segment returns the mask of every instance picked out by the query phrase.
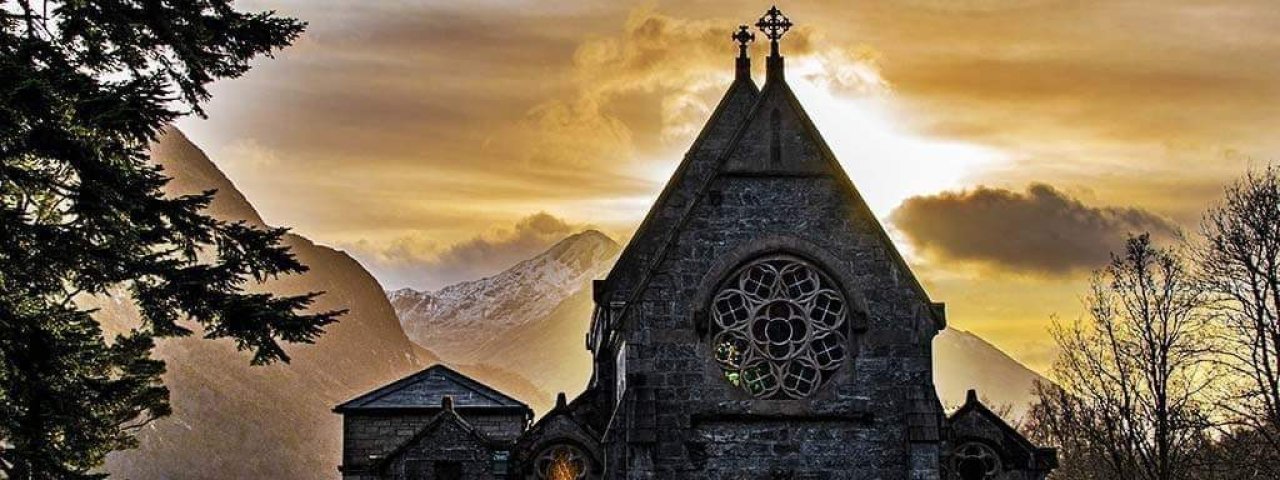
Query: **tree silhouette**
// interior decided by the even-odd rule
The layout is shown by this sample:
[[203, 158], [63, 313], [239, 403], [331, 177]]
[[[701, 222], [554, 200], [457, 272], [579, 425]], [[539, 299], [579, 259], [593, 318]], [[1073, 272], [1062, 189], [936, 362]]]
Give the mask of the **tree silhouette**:
[[1215, 297], [1214, 313], [1223, 329], [1222, 362], [1234, 373], [1232, 382], [1225, 388], [1225, 400], [1222, 404], [1235, 422], [1254, 430], [1257, 437], [1267, 442], [1273, 452], [1280, 449], [1280, 168], [1269, 166], [1257, 171], [1250, 171], [1227, 187], [1221, 203], [1208, 211], [1201, 226], [1203, 241], [1197, 251], [1205, 283]]
[[[149, 357], [156, 337], [189, 335], [200, 329], [206, 338], [230, 338], [239, 349], [251, 351], [254, 365], [289, 360], [280, 342], [311, 342], [342, 312], [304, 313], [317, 293], [286, 297], [244, 292], [247, 283], [306, 270], [280, 242], [284, 229], [258, 230], [243, 223], [220, 222], [203, 213], [214, 192], [166, 199], [161, 190], [169, 179], [147, 159], [147, 148], [164, 125], [186, 114], [204, 115], [200, 105], [210, 97], [206, 86], [216, 79], [237, 77], [248, 70], [248, 60], [289, 45], [303, 29], [303, 23], [273, 14], [236, 12], [229, 0], [7, 0], [0, 4], [0, 473], [10, 479], [93, 478], [105, 476], [91, 472], [111, 450], [135, 446], [132, 430], [170, 412], [167, 389], [161, 384], [164, 363]], [[91, 312], [77, 305], [77, 299], [122, 291], [136, 303], [144, 320], [131, 330], [107, 338]]]
[[1060, 353], [1050, 372], [1057, 385], [1037, 384], [1038, 404], [1033, 407], [1028, 427], [1036, 438], [1062, 447], [1063, 469], [1054, 474], [1063, 478], [1121, 478], [1155, 480], [1202, 478], [1203, 450], [1209, 440], [1206, 394], [1218, 377], [1212, 361], [1211, 326], [1203, 309], [1207, 297], [1178, 251], [1154, 246], [1146, 234], [1129, 238], [1122, 254], [1113, 255], [1111, 264], [1094, 275], [1086, 301], [1089, 315], [1077, 322], [1054, 324], [1053, 334]]

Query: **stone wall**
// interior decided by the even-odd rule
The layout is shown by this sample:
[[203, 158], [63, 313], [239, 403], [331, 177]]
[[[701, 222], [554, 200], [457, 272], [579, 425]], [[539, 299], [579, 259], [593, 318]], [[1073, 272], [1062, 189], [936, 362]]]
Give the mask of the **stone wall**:
[[[935, 332], [927, 304], [883, 243], [872, 218], [856, 210], [836, 179], [830, 176], [763, 176], [741, 175], [717, 179], [649, 283], [638, 305], [631, 306], [625, 333], [629, 384], [651, 389], [651, 393], [629, 392], [654, 399], [651, 406], [635, 405], [634, 410], [655, 412], [650, 426], [644, 418], [633, 419], [638, 428], [659, 432], [651, 442], [631, 440], [626, 468], [632, 478], [741, 478], [739, 473], [788, 475], [800, 478], [937, 478], [937, 447], [926, 447], [933, 455], [913, 455], [912, 440], [936, 444], [940, 412], [935, 400], [924, 416], [932, 418], [933, 433], [912, 437], [909, 428], [920, 407], [912, 399], [922, 390], [932, 392], [930, 339]], [[842, 284], [850, 301], [864, 305], [865, 329], [851, 337], [853, 356], [832, 382], [812, 398], [798, 401], [756, 401], [727, 383], [712, 358], [708, 339], [697, 327], [698, 310], [707, 299], [700, 297], [714, 270], [730, 271], [737, 265], [724, 265], [770, 251], [788, 251], [817, 265]], [[753, 246], [772, 246], [754, 253]]]
[[496, 413], [462, 412], [461, 415], [471, 426], [491, 440], [499, 442], [515, 442], [524, 431], [526, 426], [524, 415], [520, 413]]
[[426, 426], [437, 414], [431, 413], [390, 415], [386, 414], [363, 414], [347, 413], [343, 419], [343, 471], [352, 472], [359, 471], [375, 460], [370, 456], [384, 457], [397, 447], [405, 443]]
[[388, 468], [389, 478], [397, 480], [490, 480], [495, 478], [493, 456], [495, 451], [487, 443], [477, 438], [474, 432], [469, 431], [455, 421], [444, 421], [395, 458]]
[[[406, 443], [425, 428], [439, 413], [421, 413], [391, 414], [363, 414], [349, 413], [344, 416], [344, 449], [343, 454], [344, 480], [362, 480], [375, 477], [362, 477], [360, 472], [377, 460], [370, 457], [384, 458], [398, 447]], [[513, 443], [525, 429], [525, 419], [522, 413], [488, 413], [464, 410], [459, 413], [477, 432], [498, 443]]]

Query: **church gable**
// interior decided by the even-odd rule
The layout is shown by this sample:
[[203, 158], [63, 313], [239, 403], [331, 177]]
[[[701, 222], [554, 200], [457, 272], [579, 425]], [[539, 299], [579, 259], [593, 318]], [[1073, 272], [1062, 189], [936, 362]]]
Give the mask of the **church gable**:
[[1038, 448], [979, 401], [976, 391], [969, 389], [965, 404], [948, 418], [949, 432], [948, 480], [1020, 480], [1026, 478], [1041, 478], [1057, 465], [1056, 450], [1049, 448]]
[[775, 82], [768, 84], [748, 117], [720, 170], [722, 174], [787, 175], [833, 175], [839, 167], [826, 149], [793, 93], [785, 83]]
[[[861, 246], [865, 258], [872, 249], [881, 251], [880, 259], [891, 272], [893, 283], [902, 285], [910, 294], [927, 307], [922, 313], [935, 329], [944, 328], [945, 320], [942, 305], [933, 303], [885, 230], [857, 189], [785, 80], [782, 63], [784, 58], [771, 58], [775, 68], [754, 106], [725, 152], [717, 173], [721, 177], [757, 177], [763, 179], [775, 179], [772, 184], [805, 190], [799, 194], [806, 197], [796, 208], [805, 209], [828, 209], [820, 213], [830, 222], [846, 222], [849, 233], [866, 241]], [[742, 189], [729, 184], [749, 184], [766, 185], [770, 181], [753, 181], [737, 182], [727, 179], [721, 182], [721, 190]], [[717, 201], [725, 195], [712, 188], [712, 201]]]
[[[782, 57], [771, 58], [769, 80], [713, 162], [705, 162], [708, 170], [701, 185], [686, 180], [672, 197], [682, 198], [677, 210], [661, 200], [649, 214], [665, 221], [643, 224], [627, 249], [645, 254], [620, 259], [605, 285], [611, 301], [634, 301], [645, 295], [652, 279], [673, 267], [664, 265], [683, 242], [704, 245], [696, 255], [724, 258], [745, 250], [741, 245], [728, 245], [734, 231], [750, 228], [759, 240], [788, 237], [813, 247], [809, 253], [821, 257], [824, 240], [840, 243], [847, 253], [827, 268], [855, 270], [887, 275], [875, 283], [900, 286], [915, 304], [919, 329], [933, 332], [946, 326], [942, 304], [933, 304], [877, 218], [864, 201], [782, 76]], [[614, 279], [636, 277], [623, 288]], [[714, 232], [713, 236], [687, 231], [695, 228]]]
[[[782, 75], [782, 57], [775, 52], [780, 32], [772, 32], [767, 83], [700, 185], [691, 186], [690, 200], [659, 246], [654, 247], [633, 290], [599, 307], [620, 308], [621, 316], [608, 315], [616, 343], [596, 350], [597, 370], [620, 369], [615, 416], [608, 424], [604, 450], [612, 463], [643, 459], [619, 468], [654, 472], [655, 478], [732, 478], [747, 465], [760, 471], [776, 470], [784, 478], [899, 478], [918, 457], [921, 471], [936, 469], [942, 412], [932, 388], [930, 341], [941, 324], [936, 311], [788, 88]], [[819, 453], [830, 454], [832, 463], [804, 461]], [[774, 9], [768, 26], [788, 25]]]

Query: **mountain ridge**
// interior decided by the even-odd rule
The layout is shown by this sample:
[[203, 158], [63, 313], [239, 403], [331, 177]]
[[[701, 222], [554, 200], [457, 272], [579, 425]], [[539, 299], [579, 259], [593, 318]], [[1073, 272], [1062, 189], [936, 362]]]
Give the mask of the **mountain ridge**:
[[[542, 289], [561, 288], [559, 292], [542, 292], [541, 297], [508, 296], [523, 289], [509, 282], [534, 281], [541, 277], [529, 270], [555, 265], [546, 258], [574, 248], [583, 238], [576, 234], [565, 238], [541, 254], [517, 263], [507, 270], [486, 278], [447, 286], [433, 292], [420, 292], [405, 288], [387, 293], [412, 341], [430, 346], [446, 361], [480, 362], [524, 376], [549, 392], [564, 392], [572, 397], [583, 389], [591, 374], [591, 358], [584, 341], [594, 307], [590, 280], [603, 277], [617, 260], [617, 252], [607, 258], [595, 257], [597, 265], [579, 267], [575, 282], [562, 282], [558, 285], [540, 285]], [[967, 390], [974, 389], [993, 406], [1007, 407], [1014, 417], [1020, 417], [1033, 402], [1032, 385], [1044, 378], [971, 332], [947, 327], [934, 338], [935, 386], [944, 405], [955, 407], [963, 403]], [[432, 311], [457, 311], [486, 312], [492, 316], [478, 315], [460, 323], [452, 317], [432, 319]], [[551, 398], [525, 399], [541, 413]], [[486, 308], [485, 299], [502, 298], [503, 308]], [[446, 291], [466, 291], [467, 297], [433, 294]], [[439, 348], [441, 339], [447, 339], [450, 348]], [[429, 301], [434, 310], [417, 307]], [[557, 303], [550, 305], [536, 303], [549, 300]], [[434, 329], [429, 336], [427, 325]]]
[[[153, 356], [166, 362], [165, 384], [169, 388], [173, 414], [150, 423], [138, 431], [139, 448], [111, 453], [103, 470], [114, 477], [141, 480], [177, 478], [192, 479], [248, 478], [307, 479], [335, 477], [341, 449], [341, 420], [330, 411], [334, 405], [413, 371], [436, 358], [430, 351], [413, 344], [403, 332], [376, 279], [348, 254], [288, 233], [281, 240], [310, 271], [247, 287], [247, 291], [290, 295], [323, 290], [312, 311], [349, 310], [313, 344], [284, 344], [292, 362], [251, 367], [249, 353], [238, 351], [229, 339], [203, 339], [198, 325], [186, 325], [197, 332], [189, 337], [159, 339]], [[204, 152], [172, 126], [151, 147], [151, 158], [172, 179], [164, 188], [169, 196], [217, 190], [206, 214], [223, 221], [243, 221], [255, 227], [267, 227], [254, 207]], [[124, 295], [85, 299], [101, 310], [94, 315], [106, 331], [127, 330], [141, 321], [131, 299]]]
[[606, 272], [618, 255], [620, 246], [605, 234], [595, 230], [585, 230], [562, 239], [540, 254], [519, 262], [498, 274], [475, 280], [461, 282], [432, 291], [419, 291], [407, 288], [397, 289], [387, 294], [407, 335], [416, 343], [426, 346], [451, 361], [471, 363], [485, 360], [479, 353], [485, 350], [484, 345], [473, 341], [474, 337], [496, 337], [531, 320], [548, 314], [565, 299]]

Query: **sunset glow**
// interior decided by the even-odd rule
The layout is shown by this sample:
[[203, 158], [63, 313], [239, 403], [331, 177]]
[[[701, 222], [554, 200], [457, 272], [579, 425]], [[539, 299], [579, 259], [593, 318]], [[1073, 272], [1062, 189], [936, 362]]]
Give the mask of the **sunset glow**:
[[[1077, 317], [1081, 282], [1130, 229], [1195, 230], [1203, 210], [1244, 166], [1276, 159], [1280, 144], [1272, 129], [1280, 120], [1280, 53], [1273, 30], [1280, 13], [1268, 0], [1238, 0], [1211, 9], [1196, 1], [1147, 2], [789, 2], [784, 7], [798, 25], [785, 46], [789, 82], [862, 194], [904, 251], [934, 298], [947, 302], [952, 326], [976, 332], [1034, 368], [1043, 369], [1053, 355], [1045, 331], [1051, 317]], [[728, 37], [746, 8], [712, 2], [609, 2], [366, 3], [294, 1], [269, 6], [311, 22], [301, 42], [239, 81], [215, 85], [209, 120], [187, 119], [178, 125], [212, 156], [270, 221], [352, 253], [388, 288], [431, 288], [495, 273], [572, 232], [593, 227], [624, 241], [636, 227], [731, 80], [734, 48]], [[971, 228], [962, 218], [998, 225], [1006, 206], [1025, 212], [1025, 232], [1090, 230], [1091, 236], [1056, 252], [1036, 242], [1034, 258], [1011, 257], [1018, 244], [993, 251], [982, 246], [1021, 241], [994, 228]], [[946, 244], [919, 242], [925, 226], [951, 234]], [[762, 47], [754, 47], [756, 83], [763, 83]], [[491, 261], [458, 261], [472, 251], [490, 252]]]

